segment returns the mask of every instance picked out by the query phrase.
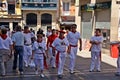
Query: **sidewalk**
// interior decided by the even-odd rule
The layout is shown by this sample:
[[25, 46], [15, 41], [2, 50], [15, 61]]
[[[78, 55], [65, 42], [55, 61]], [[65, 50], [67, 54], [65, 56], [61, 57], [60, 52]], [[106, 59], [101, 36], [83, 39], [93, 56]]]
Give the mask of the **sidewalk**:
[[[112, 58], [110, 55], [110, 51], [106, 49], [102, 49], [102, 62], [106, 63], [115, 67], [118, 65], [116, 63], [117, 59], [118, 58]], [[91, 53], [88, 51], [84, 50], [80, 52], [79, 51], [77, 55], [84, 58], [91, 58]]]

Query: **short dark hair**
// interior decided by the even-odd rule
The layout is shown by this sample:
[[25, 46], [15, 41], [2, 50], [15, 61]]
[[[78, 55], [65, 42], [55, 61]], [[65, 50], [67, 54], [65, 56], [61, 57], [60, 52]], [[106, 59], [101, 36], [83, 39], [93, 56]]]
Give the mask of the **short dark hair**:
[[17, 25], [15, 29], [17, 30], [15, 31], [21, 31], [22, 29], [20, 25]]
[[1, 32], [2, 34], [6, 34], [7, 33], [7, 29], [5, 28], [0, 30], [2, 31]]
[[28, 29], [29, 28], [26, 24], [26, 26], [24, 26], [24, 29]]
[[72, 28], [73, 27], [77, 28], [77, 25], [76, 24], [72, 24], [71, 27]]
[[100, 32], [101, 34], [101, 29], [95, 29], [95, 30]]

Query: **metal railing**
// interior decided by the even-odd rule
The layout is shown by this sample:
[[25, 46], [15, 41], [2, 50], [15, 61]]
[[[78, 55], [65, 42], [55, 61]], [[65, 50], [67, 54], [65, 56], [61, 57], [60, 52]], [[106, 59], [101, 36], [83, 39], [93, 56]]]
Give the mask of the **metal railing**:
[[34, 3], [32, 2], [39, 3], [44, 3], [53, 2], [57, 2], [57, 0], [22, 0], [22, 3], [32, 3], [30, 2]]

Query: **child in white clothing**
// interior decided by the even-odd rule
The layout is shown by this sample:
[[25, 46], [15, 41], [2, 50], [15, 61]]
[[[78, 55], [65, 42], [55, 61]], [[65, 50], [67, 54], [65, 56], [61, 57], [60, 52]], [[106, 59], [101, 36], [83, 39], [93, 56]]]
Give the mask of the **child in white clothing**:
[[39, 76], [44, 77], [43, 71], [44, 69], [44, 56], [47, 56], [47, 51], [46, 44], [43, 40], [42, 37], [44, 37], [40, 34], [38, 34], [37, 36], [37, 40], [38, 41], [34, 42], [33, 47], [32, 59], [34, 59], [35, 64], [36, 68], [35, 66], [36, 72], [37, 75], [38, 73], [38, 69], [40, 65], [40, 67], [41, 75]]

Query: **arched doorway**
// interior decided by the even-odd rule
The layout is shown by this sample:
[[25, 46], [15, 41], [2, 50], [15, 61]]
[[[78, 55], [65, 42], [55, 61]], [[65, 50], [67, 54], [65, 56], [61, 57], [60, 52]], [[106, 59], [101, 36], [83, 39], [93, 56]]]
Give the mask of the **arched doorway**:
[[47, 13], [43, 14], [41, 16], [41, 25], [44, 26], [51, 25], [52, 23], [52, 15]]
[[26, 15], [26, 25], [28, 25], [32, 27], [36, 27], [37, 25], [37, 14], [31, 13], [30, 13]]

